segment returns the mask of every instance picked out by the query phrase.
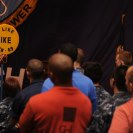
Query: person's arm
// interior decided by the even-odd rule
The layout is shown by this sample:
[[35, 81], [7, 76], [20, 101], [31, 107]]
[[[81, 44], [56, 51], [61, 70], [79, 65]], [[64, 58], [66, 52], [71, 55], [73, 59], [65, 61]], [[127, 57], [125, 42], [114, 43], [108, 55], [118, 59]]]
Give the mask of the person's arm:
[[30, 101], [29, 101], [26, 106], [24, 110], [24, 111], [20, 117], [19, 121], [19, 125], [20, 133], [31, 133], [34, 127], [34, 116], [33, 111], [30, 105]]
[[18, 93], [14, 99], [13, 101], [11, 113], [10, 114], [13, 119], [17, 121], [19, 118], [24, 108], [23, 98], [21, 94], [22, 93]]
[[128, 120], [127, 116], [124, 110], [120, 107], [121, 108], [117, 108], [114, 114], [110, 128], [108, 133], [129, 133], [129, 129]]
[[92, 84], [90, 89], [89, 96], [91, 100], [93, 108], [93, 113], [96, 111], [97, 107], [97, 100], [96, 89], [94, 85]]
[[41, 92], [45, 92], [52, 88], [54, 85], [50, 78], [47, 78], [44, 82], [42, 87]]
[[[96, 111], [93, 115], [92, 120], [90, 124], [88, 124], [87, 129], [87, 133], [100, 133], [101, 130], [100, 127], [102, 120], [102, 115], [100, 114], [101, 113]], [[99, 113], [99, 114], [98, 115], [98, 113]]]

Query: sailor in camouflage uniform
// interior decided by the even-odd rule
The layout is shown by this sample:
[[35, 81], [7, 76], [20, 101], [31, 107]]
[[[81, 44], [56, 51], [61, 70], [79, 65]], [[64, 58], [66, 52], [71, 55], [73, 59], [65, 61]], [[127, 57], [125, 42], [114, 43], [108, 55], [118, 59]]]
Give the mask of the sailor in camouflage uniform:
[[103, 72], [101, 64], [97, 62], [85, 62], [83, 66], [84, 70], [84, 74], [92, 79], [93, 82], [96, 88], [97, 99], [97, 103], [98, 107], [100, 105], [106, 100], [111, 98], [111, 96], [103, 87], [100, 83], [101, 77], [102, 79]]
[[9, 113], [11, 110], [12, 101], [13, 99], [9, 97], [4, 99], [0, 102], [0, 133], [5, 133], [6, 132], [6, 128], [10, 126], [9, 120], [10, 118]]
[[127, 68], [126, 66], [121, 66], [117, 68], [116, 69], [114, 73], [114, 77], [113, 86], [114, 86], [113, 88], [114, 94], [112, 98], [108, 99], [101, 104], [98, 109], [93, 115], [93, 120], [89, 126], [87, 130], [87, 133], [107, 133], [110, 126], [110, 124], [112, 119], [113, 113], [116, 107], [128, 101], [131, 97], [131, 96], [127, 91], [125, 83], [125, 76]]
[[20, 86], [18, 80], [12, 77], [10, 77], [6, 79], [4, 84], [3, 86], [4, 98], [0, 103], [0, 133], [9, 133], [8, 130], [8, 128], [12, 125], [11, 120], [10, 114], [11, 108], [13, 101], [13, 99], [20, 90]]

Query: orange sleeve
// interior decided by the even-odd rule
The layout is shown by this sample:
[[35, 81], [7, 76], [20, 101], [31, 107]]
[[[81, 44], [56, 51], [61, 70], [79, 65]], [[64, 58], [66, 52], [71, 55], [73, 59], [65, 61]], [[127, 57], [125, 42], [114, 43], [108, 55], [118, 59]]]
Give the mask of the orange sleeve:
[[125, 109], [121, 107], [118, 107], [115, 112], [113, 117], [111, 125], [108, 133], [129, 133], [129, 129], [128, 120]]
[[19, 121], [20, 129], [20, 133], [30, 133], [32, 130], [34, 126], [33, 119], [33, 113], [32, 109], [30, 105], [30, 101], [29, 101], [26, 106], [21, 116], [20, 117]]

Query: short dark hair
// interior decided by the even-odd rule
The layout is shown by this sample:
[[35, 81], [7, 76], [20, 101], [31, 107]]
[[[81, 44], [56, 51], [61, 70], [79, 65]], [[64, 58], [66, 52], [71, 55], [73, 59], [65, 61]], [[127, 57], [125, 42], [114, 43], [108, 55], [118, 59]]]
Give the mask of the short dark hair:
[[73, 62], [76, 61], [78, 53], [78, 49], [77, 48], [74, 44], [70, 43], [65, 43], [61, 45], [59, 51], [60, 49], [60, 52], [69, 56], [70, 56]]
[[103, 73], [103, 70], [101, 64], [97, 62], [85, 62], [83, 65], [84, 73], [85, 75], [91, 78], [94, 83], [96, 83], [100, 81]]
[[33, 79], [39, 79], [43, 77], [44, 73], [44, 66], [43, 62], [37, 59], [30, 59], [32, 60], [28, 60], [30, 61], [28, 62], [26, 70], [29, 72]]
[[114, 72], [113, 77], [115, 81], [115, 84], [119, 91], [125, 91], [126, 93], [127, 90], [125, 77], [127, 69], [128, 69], [128, 66], [121, 65], [121, 66], [115, 68]]
[[20, 86], [19, 81], [15, 78], [13, 77], [9, 77], [5, 79], [5, 81], [3, 85], [3, 89], [4, 97], [10, 97], [14, 98], [16, 95], [20, 90]]

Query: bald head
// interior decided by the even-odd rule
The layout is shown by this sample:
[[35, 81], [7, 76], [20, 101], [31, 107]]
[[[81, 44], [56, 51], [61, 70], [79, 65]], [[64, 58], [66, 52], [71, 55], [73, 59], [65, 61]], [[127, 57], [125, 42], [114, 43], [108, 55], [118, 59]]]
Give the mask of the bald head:
[[27, 70], [28, 74], [29, 75], [34, 79], [38, 79], [42, 78], [44, 73], [43, 74], [44, 70], [44, 66], [42, 62], [43, 61], [41, 61], [37, 59], [30, 59], [32, 60], [28, 60], [30, 61], [28, 62], [26, 70]]
[[62, 84], [66, 84], [71, 81], [72, 74], [73, 70], [73, 63], [72, 59], [68, 56], [64, 54], [60, 53], [59, 53], [52, 55], [49, 59], [48, 65], [49, 63], [49, 69], [50, 77], [52, 80], [56, 85], [59, 84], [57, 85]]
[[128, 82], [132, 82], [133, 84], [133, 66], [130, 66], [127, 71], [126, 75]]
[[126, 84], [129, 92], [131, 92], [133, 95], [133, 66], [130, 66], [127, 71], [126, 74], [126, 78], [125, 76], [126, 80]]

